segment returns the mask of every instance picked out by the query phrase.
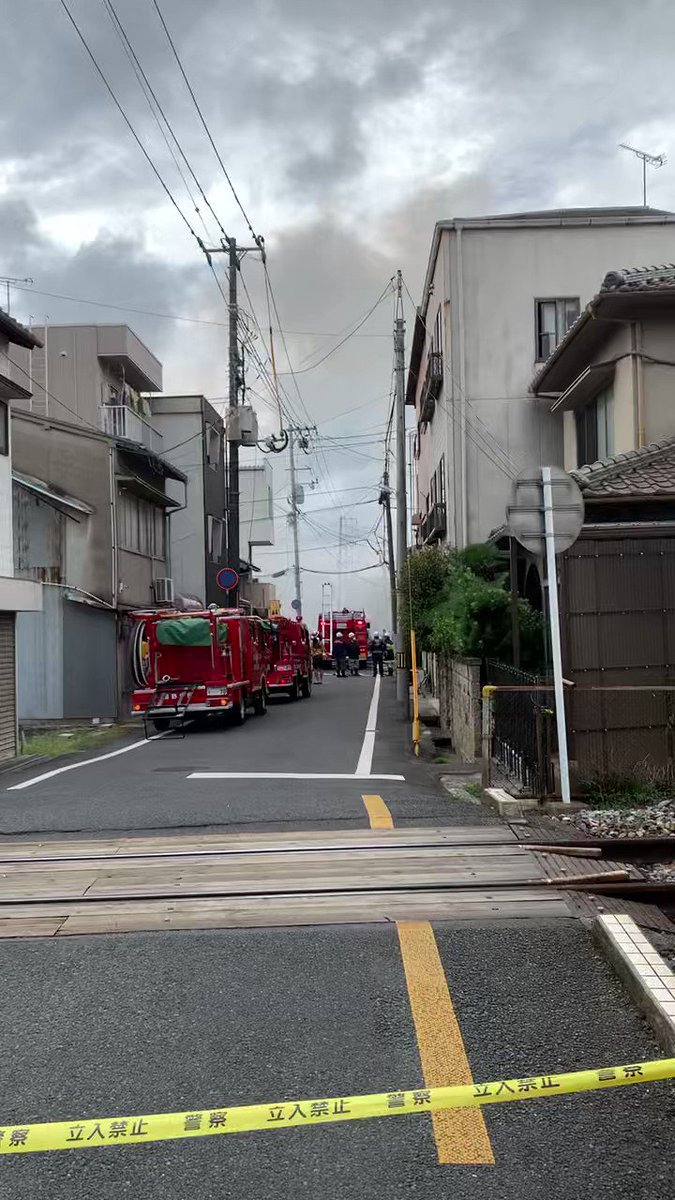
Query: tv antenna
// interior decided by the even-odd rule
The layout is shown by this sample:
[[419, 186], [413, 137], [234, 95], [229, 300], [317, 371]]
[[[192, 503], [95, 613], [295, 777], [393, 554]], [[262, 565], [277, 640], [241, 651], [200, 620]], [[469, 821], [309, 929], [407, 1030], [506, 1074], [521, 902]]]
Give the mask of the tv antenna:
[[647, 164], [655, 168], [661, 168], [667, 161], [665, 154], [653, 155], [643, 151], [624, 143], [619, 143], [620, 147], [632, 153], [639, 158], [642, 162], [643, 192], [643, 206], [647, 208]]

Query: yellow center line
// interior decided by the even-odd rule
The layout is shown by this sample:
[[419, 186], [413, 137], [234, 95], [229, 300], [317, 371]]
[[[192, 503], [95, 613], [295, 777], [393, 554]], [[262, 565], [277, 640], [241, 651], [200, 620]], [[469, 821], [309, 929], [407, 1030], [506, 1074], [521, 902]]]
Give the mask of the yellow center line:
[[[429, 922], [397, 921], [397, 931], [424, 1079], [427, 1087], [448, 1086], [473, 1083], [473, 1077], [432, 927]], [[481, 1109], [456, 1109], [435, 1112], [431, 1115], [439, 1165], [459, 1165], [493, 1164], [495, 1160]], [[365, 795], [362, 798], [369, 816], [371, 828], [394, 828], [394, 823], [388, 808], [381, 796]]]
[[394, 828], [394, 823], [390, 811], [381, 796], [377, 795], [363, 795], [362, 798], [368, 814], [371, 829], [390, 829]]

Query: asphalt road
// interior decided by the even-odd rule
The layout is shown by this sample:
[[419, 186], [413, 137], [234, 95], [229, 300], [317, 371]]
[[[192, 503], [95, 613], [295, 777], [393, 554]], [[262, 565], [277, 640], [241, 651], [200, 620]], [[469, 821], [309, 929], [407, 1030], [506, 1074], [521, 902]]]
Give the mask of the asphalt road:
[[[0, 940], [0, 1124], [190, 1109], [421, 1086], [420, 1048], [394, 924], [16, 940]], [[605, 1200], [665, 1200], [673, 1193], [672, 1086], [662, 1084], [495, 1107], [484, 1112], [495, 1165], [439, 1165], [430, 1118], [408, 1117], [192, 1141], [0, 1158], [0, 1200], [118, 1200], [122, 1196], [154, 1200], [294, 1200], [298, 1197], [455, 1200]], [[405, 776], [405, 781], [189, 780], [192, 770], [355, 771], [373, 687], [369, 680], [328, 680], [308, 703], [285, 705], [239, 729], [211, 731], [158, 742], [0, 796], [0, 828], [24, 837], [29, 832], [213, 828], [239, 830], [366, 827], [363, 792], [382, 794], [397, 824], [478, 824], [492, 819], [473, 804], [458, 805], [436, 785], [437, 771], [405, 753], [402, 725], [394, 720], [393, 685], [385, 679], [372, 771]], [[660, 1057], [660, 1051], [580, 922], [539, 920], [434, 926], [436, 941], [474, 1080], [527, 1075]]]
[[[364, 788], [358, 781], [308, 780], [190, 780], [192, 772], [287, 772], [324, 774], [356, 772], [373, 688], [372, 677], [338, 679], [330, 675], [310, 699], [292, 703], [281, 697], [272, 701], [267, 717], [250, 717], [241, 729], [226, 725], [188, 729], [185, 737], [165, 737], [105, 760], [84, 765], [19, 790], [10, 790], [25, 778], [14, 773], [0, 777], [0, 834], [75, 833], [224, 828], [273, 830], [366, 827], [368, 823], [361, 797]], [[438, 771], [413, 758], [405, 749], [402, 723], [395, 718], [394, 680], [383, 679], [372, 773], [404, 775], [404, 783], [372, 784], [385, 789], [396, 823], [431, 824], [448, 821], [449, 797], [437, 787]], [[479, 823], [491, 819], [474, 805], [454, 805], [453, 822]], [[24, 772], [27, 780], [52, 768], [49, 764]], [[140, 735], [126, 739], [125, 744], [137, 744]]]

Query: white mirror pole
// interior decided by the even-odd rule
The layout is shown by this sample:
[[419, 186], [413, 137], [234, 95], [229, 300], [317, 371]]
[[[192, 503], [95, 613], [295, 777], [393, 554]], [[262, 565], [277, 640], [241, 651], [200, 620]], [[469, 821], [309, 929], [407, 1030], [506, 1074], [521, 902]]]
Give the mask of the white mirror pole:
[[550, 467], [542, 467], [544, 522], [546, 549], [546, 567], [548, 588], [551, 646], [554, 680], [556, 718], [559, 753], [559, 760], [562, 802], [566, 804], [570, 804], [570, 788], [566, 722], [562, 665], [559, 612], [552, 482]]

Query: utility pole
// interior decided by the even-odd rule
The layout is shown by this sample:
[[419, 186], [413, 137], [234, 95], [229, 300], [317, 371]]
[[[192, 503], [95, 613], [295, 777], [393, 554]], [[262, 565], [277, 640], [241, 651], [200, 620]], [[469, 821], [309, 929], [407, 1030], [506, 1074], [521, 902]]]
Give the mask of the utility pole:
[[[254, 236], [256, 245], [245, 247], [239, 246], [235, 238], [224, 235], [221, 246], [208, 248], [199, 242], [210, 266], [212, 255], [222, 253], [228, 255], [229, 293], [228, 299], [229, 321], [229, 373], [228, 406], [229, 428], [226, 436], [228, 449], [227, 478], [227, 534], [228, 564], [238, 575], [240, 567], [240, 526], [239, 453], [240, 435], [234, 426], [233, 411], [238, 407], [240, 387], [243, 381], [242, 362], [239, 350], [238, 326], [239, 322], [238, 299], [238, 275], [241, 260], [248, 252], [259, 252], [265, 262], [264, 238]], [[231, 606], [238, 607], [239, 591], [238, 586], [230, 592]]]
[[297, 617], [302, 618], [302, 601], [298, 530], [298, 509], [296, 489], [296, 475], [294, 451], [294, 438], [299, 431], [292, 427], [289, 431], [289, 448], [291, 483], [291, 507], [289, 519], [291, 524], [293, 538], [294, 556], [295, 606]]
[[389, 478], [388, 465], [384, 471], [380, 493], [379, 502], [384, 508], [387, 544], [387, 553], [390, 587], [391, 625], [392, 630], [396, 631], [398, 626], [397, 609], [396, 561], [394, 554], [394, 546], [391, 507], [391, 489], [389, 485]]
[[[237, 408], [239, 400], [240, 372], [238, 328], [237, 276], [239, 268], [236, 239], [231, 237], [228, 241], [229, 277], [229, 388], [228, 395], [230, 414]], [[227, 508], [227, 540], [229, 565], [238, 575], [240, 566], [239, 444], [236, 440], [228, 441]], [[238, 607], [238, 585], [231, 594], [232, 607]]]
[[397, 610], [399, 618], [396, 631], [397, 671], [397, 699], [408, 708], [408, 674], [405, 668], [405, 651], [400, 617], [403, 610], [402, 582], [401, 577], [407, 554], [406, 448], [405, 425], [404, 346], [405, 324], [403, 317], [402, 290], [402, 273], [398, 269], [396, 283], [396, 313], [394, 329], [394, 349], [396, 449], [397, 555], [396, 561], [398, 569], [398, 603]]

